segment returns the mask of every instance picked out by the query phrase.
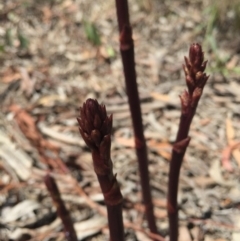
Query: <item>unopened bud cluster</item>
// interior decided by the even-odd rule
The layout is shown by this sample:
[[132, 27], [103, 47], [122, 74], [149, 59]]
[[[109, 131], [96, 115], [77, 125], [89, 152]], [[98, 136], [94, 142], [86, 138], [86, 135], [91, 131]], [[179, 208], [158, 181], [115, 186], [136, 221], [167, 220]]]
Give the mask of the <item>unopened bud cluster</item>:
[[79, 125], [79, 130], [84, 140], [90, 149], [97, 149], [100, 147], [103, 140], [105, 136], [109, 136], [111, 135], [112, 125], [112, 116], [111, 114], [108, 118], [106, 111], [105, 106], [98, 103], [97, 100], [89, 99], [83, 104], [83, 107], [80, 107], [80, 116], [81, 117], [77, 118]]
[[183, 70], [184, 68], [186, 82], [188, 89], [188, 91], [186, 91], [180, 96], [182, 104], [182, 109], [183, 113], [188, 112], [188, 108], [193, 107], [191, 108], [196, 108], [198, 102], [202, 94], [203, 89], [209, 77], [204, 72], [208, 61], [204, 61], [204, 53], [203, 53], [201, 45], [197, 43], [195, 43], [191, 45], [189, 52], [189, 58], [185, 57], [185, 65], [183, 65]]
[[112, 119], [112, 114], [108, 118], [105, 106], [98, 103], [97, 100], [87, 99], [87, 100], [80, 109], [80, 116], [81, 117], [77, 118], [79, 125], [79, 130], [82, 137], [87, 145], [91, 149], [93, 160], [94, 168], [95, 172], [99, 175], [106, 175], [112, 167], [112, 163], [110, 155], [111, 147], [111, 141]]

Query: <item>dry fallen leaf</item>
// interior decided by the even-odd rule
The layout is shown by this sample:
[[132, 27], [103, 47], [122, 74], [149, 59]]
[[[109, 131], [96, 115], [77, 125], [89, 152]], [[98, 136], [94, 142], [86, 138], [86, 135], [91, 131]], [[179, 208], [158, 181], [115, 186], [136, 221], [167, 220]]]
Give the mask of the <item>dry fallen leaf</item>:
[[83, 221], [79, 222], [74, 224], [74, 227], [76, 231], [78, 239], [81, 240], [98, 232], [104, 227], [107, 225], [107, 219], [104, 217], [98, 216], [94, 216], [93, 218]]
[[[223, 152], [224, 157], [224, 161], [223, 163], [227, 170], [233, 171], [232, 170], [230, 159], [231, 152], [238, 165], [240, 168], [240, 151], [237, 145], [236, 147], [232, 148], [231, 147], [229, 151], [225, 150], [224, 154]], [[233, 127], [232, 122], [230, 118], [227, 118], [226, 121], [226, 134], [229, 147], [235, 145], [236, 141], [234, 141], [235, 136], [235, 132]]]
[[133, 138], [116, 137], [115, 140], [117, 143], [125, 147], [135, 148], [133, 147], [135, 147], [134, 140]]
[[35, 210], [41, 208], [41, 204], [33, 200], [24, 200], [13, 207], [8, 209], [4, 212], [2, 216], [3, 216], [2, 222], [5, 223], [9, 223], [21, 218], [25, 216], [26, 215], [28, 215]]
[[212, 179], [217, 183], [224, 186], [234, 186], [235, 184], [234, 182], [229, 180], [230, 181], [228, 181], [224, 179], [222, 174], [221, 169], [220, 163], [218, 159], [214, 160], [212, 160], [211, 166], [209, 170], [209, 174]]
[[0, 157], [2, 157], [3, 161], [5, 164], [10, 166], [16, 173], [21, 180], [26, 180], [30, 177], [32, 164], [32, 160], [30, 156], [29, 156], [21, 149], [17, 148], [16, 144], [12, 142], [10, 138], [4, 133], [0, 130]]
[[33, 94], [34, 88], [36, 82], [35, 79], [30, 77], [28, 72], [25, 67], [24, 69], [23, 66], [21, 69], [20, 67], [21, 78], [22, 76], [21, 80], [21, 84], [20, 87], [22, 92], [24, 92], [27, 97], [29, 97]]
[[186, 226], [180, 226], [179, 229], [179, 239], [177, 240], [182, 241], [192, 241], [189, 231]]
[[17, 69], [12, 67], [10, 67], [6, 69], [1, 75], [0, 81], [4, 83], [9, 83], [17, 80], [21, 78], [21, 75]]
[[171, 152], [172, 146], [171, 144], [167, 142], [163, 142], [157, 141], [153, 139], [151, 141], [150, 139], [147, 143], [150, 149], [154, 150], [155, 151], [161, 156], [167, 160], [170, 160], [171, 158]]
[[228, 142], [228, 144], [232, 144], [231, 143], [233, 140], [235, 136], [234, 128], [233, 128], [231, 119], [229, 118], [227, 118], [226, 121], [226, 134]]

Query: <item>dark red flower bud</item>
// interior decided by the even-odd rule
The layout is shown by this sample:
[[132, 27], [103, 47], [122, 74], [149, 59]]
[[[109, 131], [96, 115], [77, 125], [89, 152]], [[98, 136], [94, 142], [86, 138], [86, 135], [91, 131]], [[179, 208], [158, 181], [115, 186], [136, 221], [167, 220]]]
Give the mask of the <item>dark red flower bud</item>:
[[106, 109], [104, 105], [100, 105], [96, 100], [90, 99], [86, 99], [88, 100], [84, 103], [82, 108], [80, 108], [80, 116], [81, 117], [77, 118], [79, 125], [80, 133], [82, 137], [86, 143], [89, 147], [89, 148], [94, 149], [99, 148], [100, 145], [106, 135], [110, 135], [111, 134], [112, 126], [112, 116], [111, 114], [108, 118], [106, 111]]
[[101, 138], [102, 140], [101, 136], [101, 132], [100, 134], [99, 130], [95, 130], [97, 129], [93, 130], [92, 130], [91, 134], [91, 138], [97, 147], [99, 147], [99, 146], [101, 142]]
[[186, 82], [190, 96], [192, 96], [193, 93], [195, 88], [200, 87], [198, 88], [203, 88], [209, 76], [205, 76], [207, 75], [204, 73], [204, 71], [206, 67], [207, 61], [204, 61], [204, 53], [203, 53], [201, 45], [197, 43], [193, 43], [195, 44], [192, 44], [189, 50], [189, 58], [185, 57], [185, 65], [183, 65], [183, 67], [185, 75]]
[[190, 61], [192, 64], [192, 65], [200, 67], [202, 65], [204, 57], [204, 53], [203, 53], [201, 45], [197, 43], [193, 43], [190, 48], [189, 53], [189, 57]]
[[94, 127], [97, 129], [100, 129], [102, 124], [101, 120], [99, 116], [100, 115], [95, 115], [93, 125], [94, 123]]

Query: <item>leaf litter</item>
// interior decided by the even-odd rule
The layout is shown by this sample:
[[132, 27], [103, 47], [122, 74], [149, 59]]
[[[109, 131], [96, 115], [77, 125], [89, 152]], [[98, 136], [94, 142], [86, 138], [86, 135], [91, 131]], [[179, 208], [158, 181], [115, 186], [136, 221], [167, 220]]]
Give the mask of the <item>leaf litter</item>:
[[[0, 231], [1, 240], [64, 240], [61, 224], [43, 183], [43, 177], [50, 169], [56, 179], [66, 205], [70, 211], [80, 240], [106, 240], [108, 236], [106, 213], [103, 203], [103, 198], [93, 171], [90, 153], [79, 136], [76, 119], [81, 104], [90, 96], [105, 104], [109, 113], [114, 113], [113, 130], [112, 158], [124, 198], [124, 223], [126, 230], [126, 240], [151, 240], [152, 236], [146, 228], [141, 200], [138, 170], [133, 143], [132, 128], [122, 73], [122, 68], [118, 48], [118, 37], [114, 2], [102, 0], [98, 2], [65, 0], [48, 2], [10, 1], [0, 5], [0, 55], [0, 100], [1, 104], [0, 123], [0, 177], [1, 193], [0, 197], [1, 209], [0, 222], [3, 227]], [[180, 240], [210, 240], [217, 241], [238, 240], [240, 231], [239, 220], [240, 187], [239, 182], [239, 143], [240, 139], [239, 124], [239, 74], [230, 70], [227, 76], [222, 75], [218, 69], [209, 70], [211, 77], [206, 87], [190, 132], [192, 139], [181, 171], [179, 195], [180, 219]], [[183, 58], [191, 42], [205, 42], [203, 31], [196, 31], [195, 26], [200, 27], [207, 23], [202, 22], [204, 5], [199, 1], [187, 1], [181, 5], [179, 1], [163, 2], [153, 1], [149, 6], [148, 1], [130, 2], [131, 20], [133, 27], [140, 99], [149, 154], [151, 183], [158, 225], [162, 232], [168, 234], [168, 225], [165, 205], [168, 165], [180, 115], [180, 104], [178, 96], [184, 91], [184, 80], [182, 68]], [[229, 70], [239, 67], [239, 50], [234, 33], [228, 30], [227, 34], [219, 30], [216, 34], [219, 50], [230, 56], [224, 66]], [[205, 54], [211, 67], [218, 61], [213, 52], [206, 47]], [[92, 38], [96, 38], [100, 46], [95, 46], [84, 29], [84, 20], [87, 24]]]

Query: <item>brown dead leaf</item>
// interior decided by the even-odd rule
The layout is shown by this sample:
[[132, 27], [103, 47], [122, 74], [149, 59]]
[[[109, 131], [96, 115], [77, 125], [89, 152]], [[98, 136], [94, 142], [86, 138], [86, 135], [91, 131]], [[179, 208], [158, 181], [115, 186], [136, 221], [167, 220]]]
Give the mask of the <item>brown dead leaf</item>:
[[153, 8], [152, 3], [152, 1], [150, 0], [143, 0], [142, 3], [142, 5], [146, 11], [151, 12], [152, 10], [152, 6]]
[[231, 164], [229, 159], [231, 154], [231, 149], [228, 145], [222, 152], [222, 161], [221, 159], [222, 165], [226, 170], [231, 172], [232, 170], [233, 172], [233, 168]]
[[167, 142], [163, 142], [157, 141], [153, 139], [152, 139], [147, 142], [149, 147], [150, 148], [157, 152], [160, 155], [167, 160], [170, 160], [171, 158], [171, 152], [172, 146], [171, 144]]
[[151, 239], [145, 234], [141, 232], [137, 231], [135, 232], [137, 239], [137, 240], [142, 241], [150, 241], [153, 239]]
[[228, 145], [229, 143], [230, 145], [233, 140], [235, 136], [235, 133], [233, 128], [231, 119], [229, 118], [227, 118], [226, 121], [226, 134], [228, 142]]
[[17, 69], [12, 67], [8, 67], [10, 68], [6, 69], [6, 71], [1, 74], [1, 76], [0, 81], [4, 83], [10, 83], [17, 80], [21, 78], [21, 75]]
[[240, 166], [240, 150], [236, 147], [238, 147], [238, 144], [235, 140], [234, 142], [235, 133], [234, 128], [233, 128], [231, 119], [227, 118], [226, 121], [226, 137], [227, 135], [228, 146], [223, 150], [222, 157], [222, 162], [223, 166], [226, 170], [231, 171], [233, 170], [232, 166], [230, 162], [230, 159], [231, 153], [238, 164], [239, 168]]
[[[156, 217], [160, 219], [165, 218], [166, 218], [167, 214], [167, 210], [166, 209], [154, 208], [154, 213]], [[134, 204], [134, 209], [135, 209], [143, 213], [144, 213], [145, 208], [143, 207], [145, 206], [139, 203], [135, 203], [137, 204]]]
[[31, 141], [35, 146], [39, 142], [40, 136], [40, 132], [39, 134], [36, 128], [34, 119], [24, 110], [19, 106], [17, 105], [11, 105], [9, 109], [15, 114], [15, 119], [21, 130], [26, 137], [31, 140]]
[[[59, 157], [58, 158], [59, 152], [59, 148], [48, 141], [44, 139], [44, 138], [36, 126], [35, 120], [27, 112], [19, 106], [14, 104], [15, 105], [11, 105], [9, 109], [15, 114], [15, 119], [18, 125], [22, 132], [34, 147], [37, 149], [40, 156], [40, 159], [43, 163], [48, 165], [53, 168], [60, 169], [61, 172], [67, 173], [69, 171], [68, 170], [65, 165]], [[52, 152], [53, 158], [50, 158], [46, 153], [47, 150]]]
[[205, 176], [196, 176], [195, 178], [194, 176], [194, 180], [196, 184], [196, 185], [200, 186], [202, 188], [206, 188], [206, 187], [214, 184], [215, 183], [211, 177]]
[[202, 119], [200, 122], [202, 126], [204, 126], [210, 123], [211, 121], [211, 119], [209, 118], [204, 118], [206, 119]]
[[214, 160], [212, 160], [211, 167], [209, 169], [209, 174], [210, 176], [213, 180], [214, 181], [219, 184], [223, 186], [227, 186], [229, 187], [234, 185], [234, 182], [229, 180], [226, 180], [223, 176], [221, 170], [221, 165], [218, 159]]
[[200, 228], [198, 226], [194, 226], [196, 227], [193, 227], [190, 231], [193, 238], [193, 241], [198, 241], [199, 240], [199, 236], [201, 232]]
[[83, 62], [91, 59], [96, 57], [96, 52], [94, 51], [90, 51], [92, 52], [85, 50], [87, 51], [76, 54], [69, 52], [68, 51], [65, 55], [65, 57], [68, 59], [75, 62]]
[[27, 70], [25, 69], [27, 68], [20, 68], [21, 78], [22, 76], [21, 86], [21, 90], [25, 93], [27, 97], [29, 97], [33, 94], [35, 83], [35, 81], [31, 78], [30, 77]]
[[53, 16], [51, 9], [47, 6], [44, 6], [41, 10], [43, 14], [43, 22], [46, 23], [50, 22]]
[[153, 96], [151, 97], [157, 100], [160, 100], [164, 102], [169, 102], [170, 99], [169, 95], [166, 95], [155, 92], [153, 92], [149, 95]]
[[186, 226], [183, 226], [179, 227], [179, 241], [192, 241], [189, 231]]
[[52, 95], [43, 96], [38, 100], [37, 104], [40, 105], [44, 106], [45, 107], [50, 107], [55, 106], [53, 105], [57, 102], [61, 102], [65, 100], [65, 98], [59, 95], [51, 94]]
[[166, 208], [167, 200], [165, 199], [158, 199], [154, 198], [153, 201], [154, 205], [158, 207]]
[[236, 67], [238, 63], [239, 59], [238, 55], [234, 55], [228, 62], [226, 65], [227, 69], [231, 70], [232, 69]]
[[115, 137], [116, 142], [121, 145], [125, 147], [127, 147], [134, 148], [135, 146], [134, 139], [132, 138], [117, 137], [116, 139]]
[[230, 162], [230, 159], [231, 153], [238, 164], [239, 168], [240, 166], [240, 151], [238, 148], [238, 143], [237, 145], [235, 140], [234, 142], [235, 133], [234, 128], [233, 128], [231, 119], [227, 118], [226, 121], [226, 134], [228, 143], [228, 147], [227, 147], [223, 150], [222, 157], [222, 162], [223, 166], [226, 170], [231, 171], [233, 170], [232, 166]]
[[240, 166], [240, 150], [238, 149], [234, 149], [232, 152], [232, 154], [234, 158], [238, 164], [239, 168]]
[[154, 210], [154, 214], [155, 214], [157, 218], [161, 219], [166, 218], [168, 214], [167, 215], [167, 210], [165, 209], [155, 208]]

